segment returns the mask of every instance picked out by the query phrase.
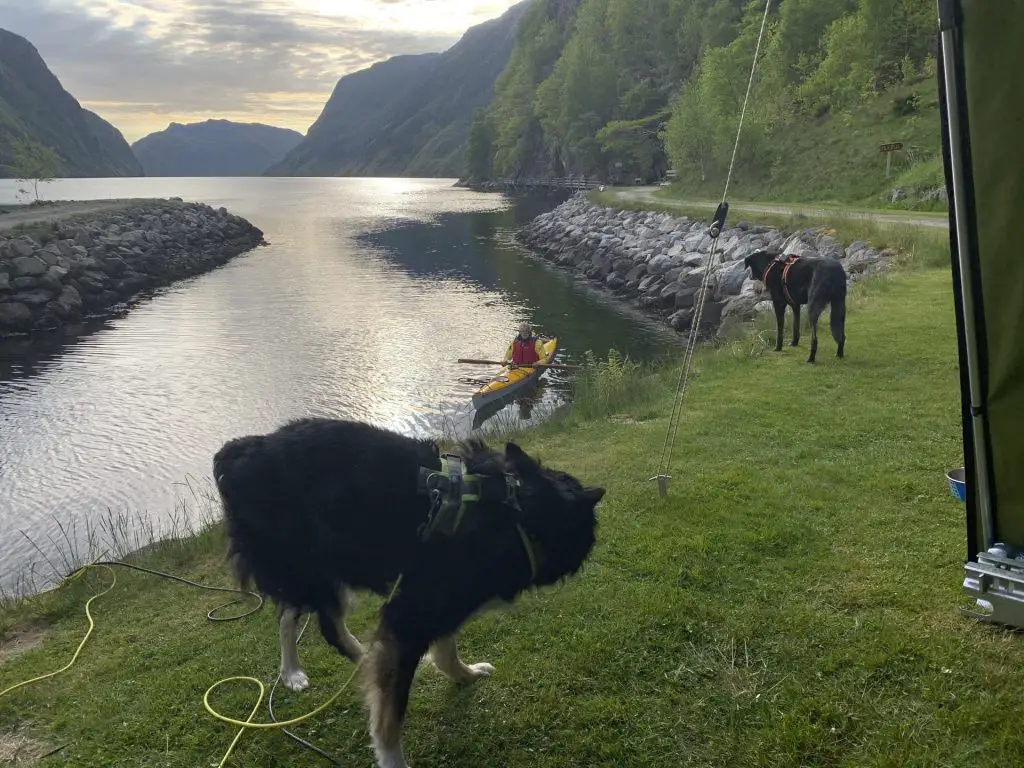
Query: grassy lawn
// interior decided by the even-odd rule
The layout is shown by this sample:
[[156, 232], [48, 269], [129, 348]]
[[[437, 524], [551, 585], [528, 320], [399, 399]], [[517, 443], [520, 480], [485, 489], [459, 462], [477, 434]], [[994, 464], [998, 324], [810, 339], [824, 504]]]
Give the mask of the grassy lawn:
[[[913, 85], [901, 86], [866, 99], [848, 112], [830, 113], [817, 118], [796, 117], [796, 122], [773, 134], [764, 149], [772, 158], [771, 171], [759, 177], [739, 168], [734, 177], [730, 195], [736, 199], [817, 204], [820, 200], [868, 207], [936, 208], [939, 204], [921, 199], [925, 194], [944, 184], [940, 154], [941, 141], [937, 83], [932, 75]], [[681, 167], [673, 193], [685, 199], [720, 199], [727, 168], [714, 168], [702, 182], [693, 168]], [[891, 175], [886, 179], [886, 159], [878, 145], [901, 141], [905, 148], [891, 157]], [[893, 188], [904, 188], [909, 198], [895, 205], [890, 202]]]
[[[926, 268], [859, 285], [852, 294], [846, 360], [834, 359], [832, 339], [823, 340], [819, 366], [805, 365], [806, 349], [766, 352], [757, 336], [704, 353], [686, 398], [669, 499], [660, 500], [651, 482], [672, 402], [668, 374], [658, 377], [654, 395], [610, 419], [563, 422], [526, 435], [522, 442], [546, 462], [607, 486], [596, 553], [581, 577], [556, 589], [528, 596], [511, 613], [482, 616], [468, 624], [461, 643], [466, 660], [495, 662], [497, 673], [470, 690], [457, 689], [427, 665], [418, 673], [406, 734], [406, 752], [415, 768], [614, 766], [1013, 766], [1024, 756], [1024, 701], [1019, 676], [1024, 660], [1021, 638], [963, 618], [960, 588], [965, 542], [963, 508], [949, 497], [942, 472], [960, 462], [957, 370], [949, 269]], [[36, 739], [39, 750], [68, 745], [41, 766], [216, 766], [233, 734], [202, 711], [202, 693], [214, 680], [243, 673], [273, 679], [278, 659], [272, 609], [236, 623], [210, 624], [205, 612], [223, 599], [139, 574], [119, 573], [117, 588], [94, 604], [97, 632], [71, 672], [0, 698], [0, 738]], [[30, 623], [45, 630], [42, 644], [0, 664], [0, 687], [60, 666], [71, 656], [85, 628], [82, 602], [110, 578], [99, 572], [35, 603], [7, 609], [7, 630]], [[353, 689], [329, 712], [297, 730], [351, 765], [372, 765], [362, 708]], [[351, 669], [311, 630], [301, 651], [314, 688], [279, 698], [278, 717], [303, 713], [337, 690]], [[148, 555], [147, 563], [226, 585], [220, 533]], [[230, 764], [240, 766], [317, 765], [318, 759], [275, 732], [245, 735]], [[217, 695], [219, 709], [244, 719], [253, 704], [253, 692], [240, 687]], [[365, 636], [379, 601], [365, 598], [351, 624]]]

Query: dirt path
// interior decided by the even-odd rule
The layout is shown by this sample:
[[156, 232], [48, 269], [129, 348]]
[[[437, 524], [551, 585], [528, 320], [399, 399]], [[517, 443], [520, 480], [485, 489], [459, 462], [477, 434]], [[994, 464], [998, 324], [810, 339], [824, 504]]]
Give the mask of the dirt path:
[[[903, 224], [926, 227], [948, 228], [948, 219], [943, 215], [932, 216], [920, 214], [895, 212], [891, 213], [841, 210], [794, 204], [730, 203], [730, 210], [737, 212], [765, 213], [776, 215], [804, 215], [809, 217], [822, 218], [841, 216], [845, 218], [866, 219], [882, 223]], [[702, 207], [713, 209], [716, 205], [703, 201], [687, 201], [655, 196], [656, 187], [628, 187], [606, 189], [623, 200], [657, 204], [661, 206], [685, 208]]]
[[147, 201], [142, 199], [116, 199], [114, 200], [77, 201], [59, 202], [42, 206], [1, 206], [8, 213], [0, 213], [0, 231], [8, 230], [21, 225], [31, 225], [86, 215], [115, 211]]

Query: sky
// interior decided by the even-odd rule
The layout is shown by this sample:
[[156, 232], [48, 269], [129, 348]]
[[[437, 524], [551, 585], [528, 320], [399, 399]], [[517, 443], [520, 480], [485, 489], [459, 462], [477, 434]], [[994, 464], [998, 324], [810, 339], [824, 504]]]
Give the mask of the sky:
[[304, 132], [319, 114], [338, 78], [394, 55], [445, 50], [469, 27], [498, 16], [518, 0], [0, 0], [0, 26], [29, 39], [68, 92], [122, 131], [129, 143], [172, 122], [188, 123], [213, 118], [266, 123]]

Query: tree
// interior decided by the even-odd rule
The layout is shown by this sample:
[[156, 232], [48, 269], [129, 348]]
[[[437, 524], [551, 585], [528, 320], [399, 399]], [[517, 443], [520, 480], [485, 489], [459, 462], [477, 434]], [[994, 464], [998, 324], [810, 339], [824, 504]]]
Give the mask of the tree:
[[492, 174], [492, 161], [494, 149], [494, 141], [493, 132], [485, 109], [479, 109], [475, 115], [469, 131], [466, 154], [467, 172], [470, 179], [476, 181], [484, 181], [490, 179]]
[[9, 167], [14, 178], [20, 182], [31, 183], [35, 201], [39, 202], [39, 184], [53, 181], [60, 171], [60, 161], [58, 156], [52, 148], [43, 145], [29, 138], [13, 140], [11, 146], [13, 162]]

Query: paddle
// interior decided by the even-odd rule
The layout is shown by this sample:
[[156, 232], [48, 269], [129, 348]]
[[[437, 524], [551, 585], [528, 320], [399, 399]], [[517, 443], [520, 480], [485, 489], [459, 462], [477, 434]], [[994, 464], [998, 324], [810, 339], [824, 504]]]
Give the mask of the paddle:
[[[575, 365], [549, 364], [536, 363], [522, 366], [520, 367], [545, 368], [559, 370], [578, 370], [583, 366]], [[499, 361], [472, 359], [460, 359], [456, 362], [462, 364], [485, 365], [493, 365], [502, 366], [506, 364]]]

